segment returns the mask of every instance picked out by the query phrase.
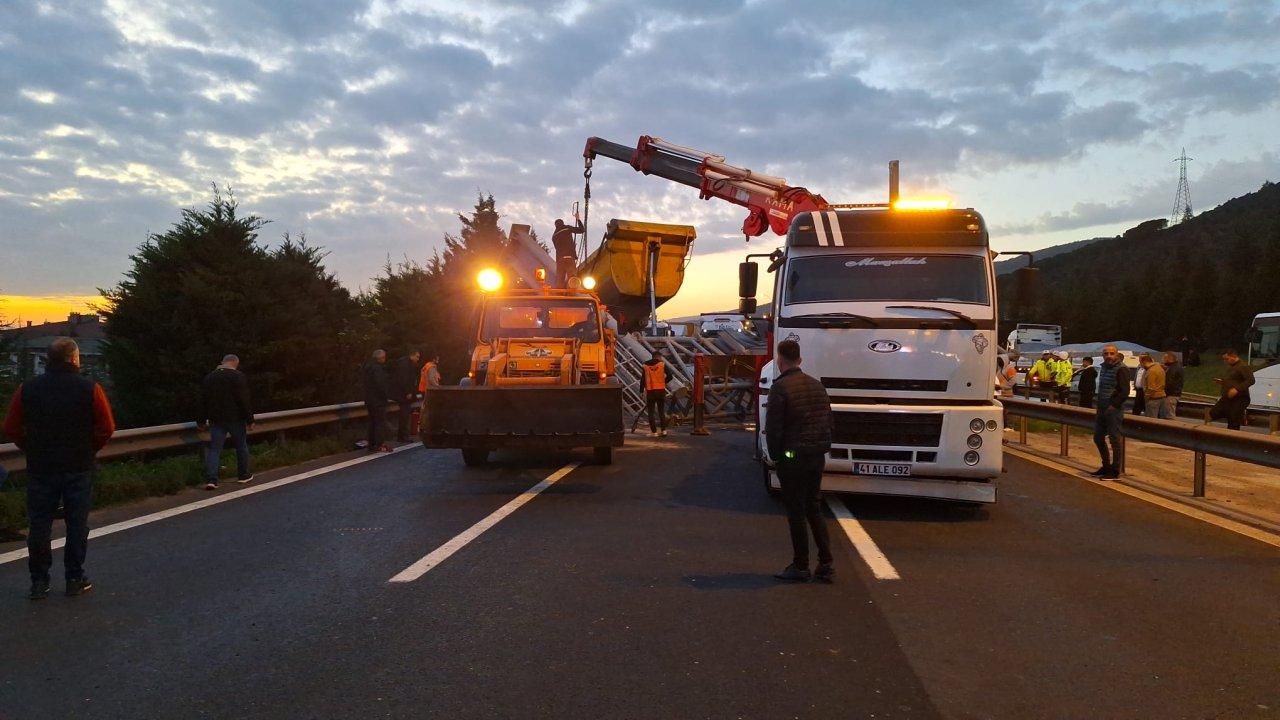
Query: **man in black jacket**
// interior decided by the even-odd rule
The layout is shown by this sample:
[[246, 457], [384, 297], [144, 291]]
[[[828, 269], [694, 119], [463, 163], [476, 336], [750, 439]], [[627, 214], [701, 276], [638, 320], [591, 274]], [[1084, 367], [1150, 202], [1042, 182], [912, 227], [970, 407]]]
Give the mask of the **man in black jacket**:
[[821, 512], [821, 482], [826, 456], [831, 444], [832, 420], [830, 399], [822, 383], [800, 371], [800, 350], [796, 341], [786, 340], [778, 344], [776, 362], [780, 374], [769, 390], [765, 432], [769, 456], [777, 472], [786, 506], [793, 551], [793, 563], [774, 577], [785, 582], [804, 582], [810, 580], [808, 530], [812, 531], [818, 552], [818, 566], [813, 576], [829, 583], [834, 577], [833, 560], [826, 524]]
[[364, 399], [368, 415], [368, 452], [389, 452], [390, 448], [383, 440], [386, 424], [387, 406], [391, 397], [389, 379], [385, 369], [386, 355], [384, 350], [379, 349], [374, 351], [370, 359], [362, 368]]
[[397, 441], [406, 442], [411, 441], [410, 432], [412, 406], [417, 390], [419, 375], [418, 363], [420, 356], [418, 350], [413, 350], [406, 356], [399, 358], [393, 366], [390, 379], [393, 398], [397, 405]]
[[1221, 355], [1228, 368], [1224, 378], [1215, 378], [1214, 382], [1222, 386], [1219, 401], [1210, 409], [1210, 420], [1226, 419], [1228, 429], [1239, 430], [1251, 400], [1249, 390], [1255, 381], [1252, 371], [1240, 358], [1236, 350], [1230, 348]]
[[[1106, 345], [1103, 350], [1103, 362], [1099, 371], [1094, 440], [1099, 452], [1102, 465], [1092, 476], [1101, 479], [1117, 479], [1123, 464], [1121, 440], [1121, 425], [1124, 414], [1123, 407], [1129, 396], [1130, 388], [1130, 371], [1123, 363], [1123, 357], [1114, 345]], [[1109, 454], [1107, 444], [1109, 440], [1111, 449]]]
[[206, 458], [206, 490], [217, 490], [221, 453], [228, 435], [232, 440], [236, 454], [238, 482], [247, 484], [253, 477], [249, 465], [249, 454], [247, 435], [254, 425], [254, 417], [251, 409], [249, 388], [246, 376], [238, 370], [239, 358], [233, 354], [226, 354], [222, 360], [221, 364], [206, 376], [202, 384], [202, 412], [197, 424], [200, 429], [208, 429], [210, 437]]
[[1165, 352], [1162, 359], [1165, 370], [1165, 388], [1166, 394], [1158, 417], [1162, 419], [1177, 419], [1177, 406], [1183, 391], [1185, 376], [1183, 366], [1179, 363], [1176, 355], [1171, 352]]
[[1080, 374], [1078, 387], [1080, 407], [1093, 409], [1094, 402], [1097, 379], [1097, 369], [1093, 367], [1093, 357], [1084, 357], [1082, 360], [1082, 369]]

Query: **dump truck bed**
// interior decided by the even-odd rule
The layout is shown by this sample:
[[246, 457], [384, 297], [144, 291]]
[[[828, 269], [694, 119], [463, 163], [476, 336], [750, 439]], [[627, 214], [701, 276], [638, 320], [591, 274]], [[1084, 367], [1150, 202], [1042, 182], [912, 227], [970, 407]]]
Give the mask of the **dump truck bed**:
[[597, 282], [596, 292], [619, 324], [619, 330], [624, 333], [642, 329], [650, 313], [649, 284], [649, 244], [656, 241], [658, 249], [654, 286], [656, 305], [660, 305], [675, 295], [681, 287], [689, 253], [696, 236], [696, 228], [689, 226], [613, 219], [609, 223], [603, 242], [577, 269], [578, 277], [592, 276]]

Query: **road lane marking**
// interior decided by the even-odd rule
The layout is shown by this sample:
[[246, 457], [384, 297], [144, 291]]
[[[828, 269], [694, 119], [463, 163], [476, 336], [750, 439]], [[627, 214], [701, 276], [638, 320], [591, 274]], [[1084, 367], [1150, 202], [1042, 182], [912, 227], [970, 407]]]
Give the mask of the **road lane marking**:
[[[119, 532], [173, 517], [300, 481], [404, 451], [420, 447], [417, 443], [396, 447], [389, 453], [373, 453], [236, 491], [210, 497], [206, 499], [90, 530], [88, 538], [92, 539]], [[0, 565], [26, 558], [29, 550], [24, 548], [0, 555]], [[52, 542], [51, 549], [57, 549], [65, 546], [65, 538], [58, 538]]]
[[877, 579], [882, 580], [901, 580], [900, 575], [863, 527], [852, 514], [841, 499], [828, 493], [825, 498], [828, 506], [852, 544]]
[[474, 540], [538, 495], [581, 465], [579, 461], [565, 466], [511, 500], [503, 506], [391, 578], [388, 582], [397, 583], [407, 583], [416, 580]]
[[1005, 451], [1014, 456], [1086, 481], [1101, 487], [1106, 488], [1233, 532], [1272, 546], [1280, 547], [1280, 536], [1238, 521], [1233, 520], [1204, 510], [1114, 481], [1100, 481], [1087, 476], [1083, 471], [1068, 465], [1054, 462], [1015, 448], [1006, 447]]

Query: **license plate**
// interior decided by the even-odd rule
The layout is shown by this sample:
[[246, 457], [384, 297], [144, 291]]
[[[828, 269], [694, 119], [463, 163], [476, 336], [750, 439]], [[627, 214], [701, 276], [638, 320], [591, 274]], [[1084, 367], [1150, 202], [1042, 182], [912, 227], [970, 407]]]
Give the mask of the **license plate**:
[[854, 474], [869, 475], [896, 476], [910, 476], [911, 465], [903, 463], [883, 463], [855, 462], [853, 468]]

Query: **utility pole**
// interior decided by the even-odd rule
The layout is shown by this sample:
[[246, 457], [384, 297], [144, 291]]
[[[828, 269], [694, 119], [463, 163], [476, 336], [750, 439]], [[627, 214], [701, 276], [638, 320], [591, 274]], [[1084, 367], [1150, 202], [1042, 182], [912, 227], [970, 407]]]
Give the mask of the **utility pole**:
[[1192, 209], [1187, 171], [1187, 162], [1195, 158], [1187, 158], [1184, 147], [1180, 156], [1172, 161], [1180, 164], [1179, 180], [1174, 203], [1174, 207], [1170, 219], [1170, 226], [1189, 220], [1192, 216]]

